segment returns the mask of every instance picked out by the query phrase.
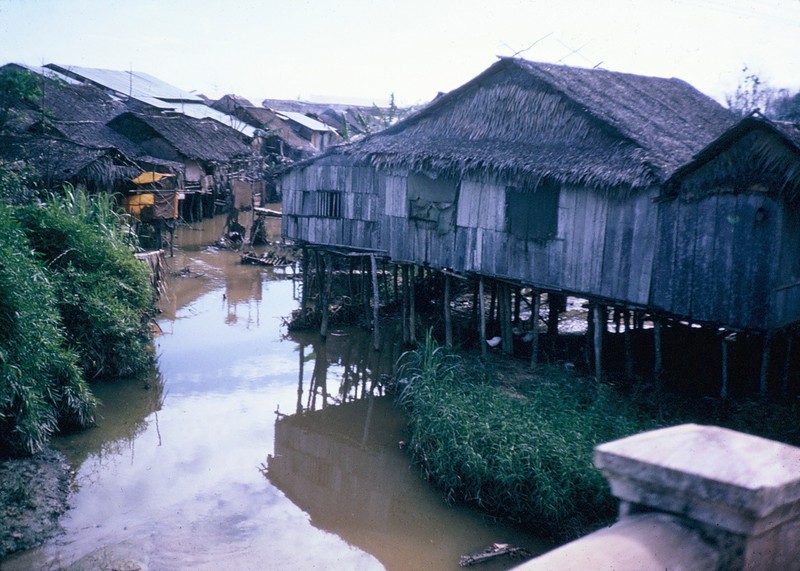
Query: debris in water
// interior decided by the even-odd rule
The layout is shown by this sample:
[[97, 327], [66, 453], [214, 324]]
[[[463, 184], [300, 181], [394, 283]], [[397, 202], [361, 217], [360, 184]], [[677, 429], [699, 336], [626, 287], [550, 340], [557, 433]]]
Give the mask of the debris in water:
[[513, 546], [503, 543], [493, 543], [492, 545], [480, 551], [462, 555], [458, 564], [462, 567], [471, 566], [500, 556], [507, 555], [513, 558], [524, 558], [526, 559], [531, 557], [531, 553], [523, 548]]

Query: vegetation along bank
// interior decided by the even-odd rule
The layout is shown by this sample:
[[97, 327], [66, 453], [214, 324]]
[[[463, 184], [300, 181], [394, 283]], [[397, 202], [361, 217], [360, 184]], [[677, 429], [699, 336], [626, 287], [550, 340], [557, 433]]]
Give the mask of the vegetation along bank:
[[471, 503], [496, 516], [512, 519], [557, 541], [573, 539], [614, 520], [617, 506], [605, 479], [592, 463], [592, 449], [598, 444], [648, 430], [689, 422], [723, 426], [795, 445], [800, 444], [796, 404], [776, 404], [759, 401], [738, 402], [713, 399], [698, 400], [670, 394], [649, 384], [623, 390], [556, 365], [539, 367], [534, 373], [523, 363], [516, 364], [511, 360], [480, 362], [473, 356], [455, 354], [428, 336], [416, 349], [402, 356], [397, 377], [400, 403], [408, 409], [411, 420], [410, 453], [426, 477], [443, 491], [448, 501]]

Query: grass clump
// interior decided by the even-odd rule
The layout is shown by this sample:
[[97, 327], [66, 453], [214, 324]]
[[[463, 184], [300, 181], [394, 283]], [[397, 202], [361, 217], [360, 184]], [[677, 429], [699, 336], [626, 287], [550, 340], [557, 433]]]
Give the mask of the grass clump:
[[618, 399], [611, 388], [588, 381], [578, 382], [566, 372], [555, 367], [540, 375], [522, 390], [499, 386], [485, 366], [472, 366], [464, 359], [439, 346], [428, 336], [418, 349], [407, 353], [401, 358], [398, 377], [403, 389], [398, 399], [409, 409], [411, 420], [410, 450], [427, 478], [443, 489], [449, 501], [463, 501], [477, 505], [495, 515], [515, 520], [546, 536], [560, 540], [572, 539], [615, 517], [616, 503], [603, 476], [592, 464], [592, 452], [595, 445], [649, 428], [636, 412]]
[[12, 208], [0, 202], [0, 456], [30, 454], [39, 450], [56, 430], [89, 425], [94, 419], [95, 402], [78, 366], [78, 355], [69, 349], [59, 313], [54, 287], [47, 272], [30, 254], [31, 246], [12, 214]]
[[114, 221], [111, 210], [99, 199], [94, 201], [68, 194], [65, 199], [52, 198], [45, 207], [34, 206], [18, 207], [14, 213], [37, 257], [43, 265], [56, 293], [57, 305], [70, 344], [78, 353], [80, 366], [86, 378], [127, 376], [144, 371], [151, 363], [149, 330], [148, 325], [154, 313], [156, 294], [150, 283], [149, 268], [134, 258], [126, 236]]
[[23, 455], [39, 452], [55, 431], [85, 427], [93, 422], [96, 402], [87, 383], [88, 379], [128, 376], [146, 371], [152, 363], [149, 323], [155, 313], [156, 293], [151, 284], [148, 266], [135, 259], [130, 238], [115, 211], [110, 197], [92, 197], [68, 187], [61, 197], [51, 195], [45, 205], [27, 205], [0, 200], [0, 456]]

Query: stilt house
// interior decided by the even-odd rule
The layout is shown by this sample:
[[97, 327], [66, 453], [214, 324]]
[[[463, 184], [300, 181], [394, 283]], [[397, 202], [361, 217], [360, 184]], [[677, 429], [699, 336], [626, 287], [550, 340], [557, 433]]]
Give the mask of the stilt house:
[[658, 233], [653, 284], [652, 304], [670, 314], [682, 316], [695, 322], [770, 333], [800, 320], [800, 125], [785, 123], [773, 123], [756, 114], [742, 120], [701, 151], [667, 181], [658, 199]]
[[660, 195], [662, 182], [735, 122], [727, 110], [683, 81], [531, 62], [505, 57], [465, 85], [439, 98], [420, 112], [383, 131], [352, 144], [334, 147], [319, 157], [294, 166], [282, 179], [284, 236], [304, 243], [379, 252], [395, 261], [488, 276], [547, 290], [644, 307], [650, 304], [658, 211], [653, 199]]

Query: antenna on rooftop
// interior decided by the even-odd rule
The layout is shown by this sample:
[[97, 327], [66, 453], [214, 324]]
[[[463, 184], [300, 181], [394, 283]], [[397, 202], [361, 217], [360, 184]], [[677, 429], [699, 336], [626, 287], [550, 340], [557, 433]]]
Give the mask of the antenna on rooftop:
[[[541, 37], [535, 41], [526, 48], [514, 52], [510, 57], [512, 58], [516, 57], [520, 54], [530, 50], [537, 44], [553, 34], [553, 32], [551, 32]], [[503, 45], [512, 50], [514, 49], [504, 42], [500, 41]]]

